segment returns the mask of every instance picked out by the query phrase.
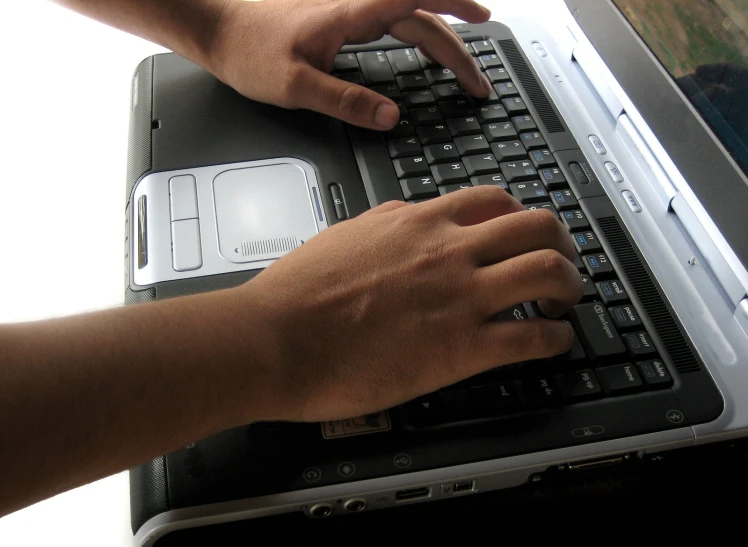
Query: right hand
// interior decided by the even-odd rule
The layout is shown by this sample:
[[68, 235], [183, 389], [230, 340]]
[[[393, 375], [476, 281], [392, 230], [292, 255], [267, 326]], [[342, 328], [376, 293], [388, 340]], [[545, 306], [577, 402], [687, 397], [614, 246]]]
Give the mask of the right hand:
[[[495, 314], [514, 305], [536, 300], [547, 316], [559, 316], [581, 299], [583, 288], [581, 276], [571, 261], [576, 254], [570, 235], [558, 218], [546, 210], [527, 210], [506, 192], [495, 187], [476, 187], [416, 205], [392, 201], [324, 231], [273, 264], [246, 285], [232, 290], [227, 303], [246, 317], [246, 323], [225, 326], [235, 332], [233, 339], [262, 341], [261, 371], [232, 365], [232, 383], [241, 391], [236, 400], [252, 400], [248, 385], [259, 391], [255, 398], [263, 401], [260, 419], [320, 421], [353, 417], [388, 408], [503, 364], [549, 357], [569, 351], [574, 336], [568, 323], [541, 318], [496, 323]], [[236, 421], [258, 419], [248, 412]]]

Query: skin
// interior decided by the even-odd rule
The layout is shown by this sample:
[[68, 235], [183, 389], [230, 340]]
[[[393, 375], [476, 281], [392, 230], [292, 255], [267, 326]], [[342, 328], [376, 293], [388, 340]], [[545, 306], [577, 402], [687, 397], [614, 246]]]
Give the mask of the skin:
[[[567, 323], [542, 318], [497, 324], [491, 317], [514, 304], [536, 300], [547, 316], [558, 316], [581, 299], [583, 284], [571, 261], [575, 247], [560, 221], [547, 211], [527, 211], [507, 193], [496, 187], [476, 187], [414, 206], [392, 201], [322, 232], [238, 288], [59, 319], [0, 327], [0, 516], [39, 500], [133, 466], [228, 428], [259, 421], [322, 421], [357, 416], [388, 408], [502, 364], [549, 357], [569, 350], [574, 333]], [[441, 21], [422, 9], [450, 13], [472, 22], [487, 20], [488, 12], [468, 0], [269, 0], [265, 2], [140, 0], [66, 0], [62, 3], [95, 18], [165, 45], [205, 67], [249, 97], [293, 108], [311, 108], [372, 128], [388, 100], [324, 74], [341, 44], [371, 40], [387, 32], [423, 46], [426, 52], [456, 71], [467, 89], [482, 87], [471, 60]]]

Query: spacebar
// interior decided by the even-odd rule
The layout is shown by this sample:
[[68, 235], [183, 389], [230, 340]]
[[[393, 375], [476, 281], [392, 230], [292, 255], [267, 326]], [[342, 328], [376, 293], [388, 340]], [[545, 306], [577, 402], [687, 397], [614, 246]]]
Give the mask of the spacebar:
[[569, 313], [570, 319], [575, 328], [579, 338], [586, 351], [588, 357], [592, 360], [625, 353], [625, 347], [605, 307], [598, 302], [576, 305]]
[[404, 201], [404, 197], [382, 135], [382, 133], [349, 125], [348, 131], [370, 205], [374, 207], [388, 201]]

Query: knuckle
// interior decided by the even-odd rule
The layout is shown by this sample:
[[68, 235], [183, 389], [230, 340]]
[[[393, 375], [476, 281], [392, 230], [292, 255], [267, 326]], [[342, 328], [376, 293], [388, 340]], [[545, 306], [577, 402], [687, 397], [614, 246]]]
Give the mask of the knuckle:
[[549, 285], [557, 285], [565, 282], [568, 278], [569, 267], [570, 263], [562, 254], [555, 250], [551, 249], [542, 250], [539, 258], [542, 262], [542, 269], [545, 282]]
[[363, 87], [352, 85], [346, 88], [340, 96], [337, 107], [338, 117], [345, 119], [354, 116], [365, 101], [366, 91]]

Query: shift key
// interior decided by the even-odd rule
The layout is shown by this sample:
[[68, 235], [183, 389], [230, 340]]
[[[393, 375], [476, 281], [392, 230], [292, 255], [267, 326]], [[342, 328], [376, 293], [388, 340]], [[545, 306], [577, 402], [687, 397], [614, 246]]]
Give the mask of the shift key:
[[589, 359], [593, 360], [626, 353], [626, 349], [605, 307], [601, 303], [593, 302], [575, 306], [569, 313], [569, 317], [584, 348]]

